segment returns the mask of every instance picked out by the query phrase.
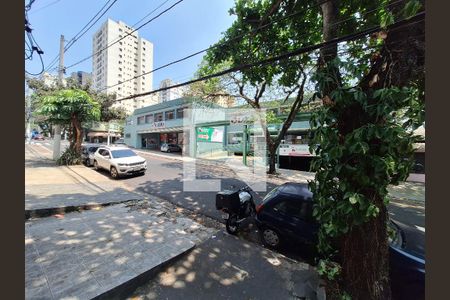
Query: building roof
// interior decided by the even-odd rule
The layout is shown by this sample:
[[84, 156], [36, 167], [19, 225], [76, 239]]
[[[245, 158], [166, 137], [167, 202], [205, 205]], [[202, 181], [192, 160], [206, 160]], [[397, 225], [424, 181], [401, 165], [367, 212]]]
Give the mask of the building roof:
[[164, 109], [184, 105], [182, 104], [187, 104], [192, 103], [194, 99], [186, 97], [182, 97], [177, 99], [164, 102], [144, 107], [137, 109], [134, 111], [133, 115], [137, 115], [149, 112], [151, 112]]
[[[204, 101], [198, 98], [190, 97], [182, 97], [177, 99], [176, 99], [144, 107], [137, 109], [134, 111], [133, 115], [140, 115], [146, 113], [163, 110], [165, 109], [178, 107], [179, 106], [190, 104], [197, 102], [200, 103], [204, 102]], [[224, 108], [214, 103], [207, 103], [208, 107], [217, 108]]]

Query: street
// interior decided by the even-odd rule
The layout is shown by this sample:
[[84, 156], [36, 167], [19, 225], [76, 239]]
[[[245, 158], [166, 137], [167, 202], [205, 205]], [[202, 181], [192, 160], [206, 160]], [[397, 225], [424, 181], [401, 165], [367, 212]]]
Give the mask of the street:
[[[221, 212], [216, 210], [215, 205], [215, 192], [187, 192], [183, 191], [183, 162], [181, 161], [159, 156], [160, 152], [155, 152], [156, 156], [149, 153], [137, 150], [138, 154], [145, 158], [148, 164], [148, 170], [144, 176], [132, 176], [119, 179], [133, 190], [157, 196], [172, 203], [215, 219], [221, 221]], [[425, 203], [420, 201], [416, 201], [404, 199], [392, 199], [388, 207], [391, 217], [400, 222], [410, 227], [413, 231], [412, 235], [415, 243], [424, 244], [425, 234]], [[246, 184], [234, 176], [234, 172], [228, 167], [222, 164], [220, 166], [196, 163], [196, 175], [198, 179], [221, 179], [221, 190], [241, 187]], [[261, 202], [262, 198], [271, 190], [284, 182], [281, 180], [268, 178], [267, 187], [269, 191], [263, 192], [258, 192], [255, 198], [256, 205]], [[52, 140], [45, 141], [35, 141], [34, 143], [41, 145], [42, 151], [52, 152]], [[62, 141], [61, 150], [68, 146], [67, 141]], [[108, 179], [110, 174], [100, 170]], [[171, 152], [167, 157], [179, 155]]]

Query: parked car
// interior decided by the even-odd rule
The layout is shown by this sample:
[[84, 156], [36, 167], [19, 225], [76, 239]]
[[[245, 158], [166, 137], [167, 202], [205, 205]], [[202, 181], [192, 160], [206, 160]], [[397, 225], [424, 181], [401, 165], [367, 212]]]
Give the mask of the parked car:
[[179, 145], [175, 144], [171, 144], [165, 143], [163, 145], [162, 143], [160, 150], [163, 152], [168, 152], [166, 153], [173, 152], [181, 152], [182, 150], [182, 149]]
[[[313, 195], [306, 184], [294, 183], [286, 183], [269, 192], [264, 198], [262, 203], [256, 207], [257, 213], [255, 219], [262, 240], [265, 245], [272, 248], [279, 248], [285, 243], [294, 241], [309, 244], [316, 244], [318, 240], [317, 234], [319, 225], [312, 215], [313, 205], [312, 199]], [[408, 237], [412, 237], [411, 232], [412, 228], [392, 219], [389, 226], [391, 232], [390, 241], [390, 266], [392, 291], [396, 299], [424, 299], [425, 275], [424, 245], [411, 245], [408, 241]]]
[[93, 165], [94, 161], [94, 155], [100, 145], [96, 144], [85, 144], [83, 145], [82, 146], [82, 154], [81, 152], [82, 162], [88, 167]]
[[33, 136], [33, 140], [45, 140], [44, 136], [41, 134], [37, 134]]
[[118, 145], [126, 145], [123, 138], [120, 138], [116, 140], [111, 144]]
[[96, 170], [103, 169], [109, 171], [112, 178], [116, 179], [123, 175], [135, 174], [136, 173], [145, 174], [147, 167], [147, 163], [145, 159], [138, 155], [130, 149], [126, 147], [122, 146], [114, 146], [110, 147], [106, 146], [100, 146], [97, 150], [94, 155], [94, 167]]

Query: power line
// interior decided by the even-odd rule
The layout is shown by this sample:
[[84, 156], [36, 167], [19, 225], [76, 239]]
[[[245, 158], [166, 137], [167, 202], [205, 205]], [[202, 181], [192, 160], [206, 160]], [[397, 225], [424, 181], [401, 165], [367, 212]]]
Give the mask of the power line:
[[[118, 0], [115, 0], [104, 10], [107, 5], [112, 1], [108, 0], [104, 5], [89, 21], [69, 42], [66, 46], [64, 50], [65, 53], [69, 48], [73, 46], [73, 44], [91, 29], [100, 19], [117, 1]], [[44, 70], [48, 71], [58, 60], [59, 56], [59, 53], [49, 64], [47, 68]], [[94, 20], [103, 10], [103, 12], [94, 22]], [[90, 26], [88, 25], [92, 22], [93, 22]]]
[[[303, 13], [308, 10], [321, 5], [331, 0], [326, 0], [309, 7], [288, 15], [277, 20], [272, 21], [261, 26], [246, 33], [237, 36], [225, 42], [217, 44], [196, 52], [184, 57], [161, 66], [157, 68], [133, 77], [116, 84], [100, 89], [99, 91], [107, 90], [108, 89], [126, 83], [157, 71], [186, 60], [215, 48], [217, 48], [225, 46], [236, 40], [238, 40], [247, 35], [252, 35], [258, 31], [273, 24], [298, 15]], [[366, 15], [374, 12], [381, 8], [387, 7], [398, 3], [404, 0], [397, 0], [385, 6], [381, 5], [374, 9], [367, 11], [361, 15]], [[354, 16], [348, 18], [334, 23], [329, 26], [335, 26], [354, 19]]]
[[[94, 19], [107, 5], [111, 0], [108, 0], [103, 7], [99, 10], [95, 16], [91, 18], [91, 19], [72, 39], [67, 45], [64, 50], [65, 52], [80, 38], [85, 34], [99, 21], [101, 17], [103, 17], [106, 12], [118, 1], [116, 0], [114, 0], [98, 18], [82, 33], [81, 32], [91, 23]], [[81, 35], [79, 37], [78, 35], [81, 33]]]
[[138, 30], [156, 19], [173, 8], [180, 3], [184, 1], [185, 0], [179, 0], [168, 8], [163, 11], [156, 16], [151, 19], [132, 31], [127, 33], [125, 36], [115, 41], [108, 45], [104, 48], [85, 58], [65, 68], [67, 69], [71, 68], [91, 58], [105, 50], [122, 40], [131, 35]]
[[[45, 6], [39, 8], [29, 13], [35, 13], [44, 9], [55, 4], [56, 4], [62, 0], [57, 0], [55, 1], [54, 1], [50, 3]], [[29, 2], [35, 2], [33, 1], [35, 0], [31, 1]]]
[[184, 57], [166, 64], [161, 66], [157, 68], [144, 73], [133, 77], [122, 82], [101, 89], [98, 91], [102, 91], [125, 83], [136, 79], [149, 74], [178, 63], [186, 60], [193, 57], [212, 49], [224, 46], [235, 40], [237, 40], [245, 36], [250, 34], [255, 33], [259, 30], [264, 28], [272, 24], [292, 17], [304, 12], [309, 9], [319, 6], [332, 0], [326, 0], [316, 4], [303, 10], [294, 13], [274, 21], [268, 23], [250, 31], [237, 36], [233, 38], [226, 42], [217, 44], [196, 52]]
[[[313, 45], [302, 47], [296, 50], [263, 60], [256, 62], [234, 67], [212, 74], [206, 76], [170, 86], [144, 93], [137, 94], [114, 100], [117, 101], [122, 101], [152, 94], [162, 91], [187, 85], [197, 82], [203, 81], [222, 76], [227, 74], [261, 65], [266, 65], [278, 61], [283, 60], [306, 53], [308, 53], [333, 44], [337, 44], [343, 42], [347, 42], [356, 40], [368, 35], [372, 34], [382, 29], [380, 25], [352, 34], [337, 38], [324, 42]], [[417, 20], [422, 21], [425, 14], [424, 10], [413, 17], [396, 22], [388, 27], [388, 30], [398, 29], [399, 28], [413, 22], [418, 23]]]
[[149, 13], [147, 14], [137, 22], [133, 25], [131, 26], [134, 27], [138, 25], [136, 24], [138, 24], [144, 20], [146, 18], [151, 15], [157, 10], [168, 2], [170, 0], [165, 0], [164, 2], [154, 9]]
[[42, 70], [38, 73], [32, 73], [25, 70], [26, 73], [33, 76], [37, 76], [43, 73], [44, 71], [44, 66], [42, 56], [44, 53], [36, 41], [32, 33], [32, 28], [31, 30], [30, 24], [28, 20], [28, 15], [27, 13], [34, 1], [35, 0], [30, 0], [29, 4], [26, 6], [25, 11], [25, 28], [26, 36], [28, 39], [28, 41], [25, 41], [26, 45], [26, 47], [28, 47], [29, 54], [26, 54], [25, 60], [32, 60], [33, 58], [33, 54], [35, 51], [38, 55], [41, 63]]

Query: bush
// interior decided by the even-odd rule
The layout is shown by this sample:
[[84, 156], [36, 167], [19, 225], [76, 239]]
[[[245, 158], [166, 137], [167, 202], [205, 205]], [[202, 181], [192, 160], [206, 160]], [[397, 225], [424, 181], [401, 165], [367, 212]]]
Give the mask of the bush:
[[58, 160], [57, 161], [58, 164], [61, 165], [77, 165], [82, 163], [81, 154], [76, 152], [76, 150], [71, 148], [67, 148], [62, 154]]

